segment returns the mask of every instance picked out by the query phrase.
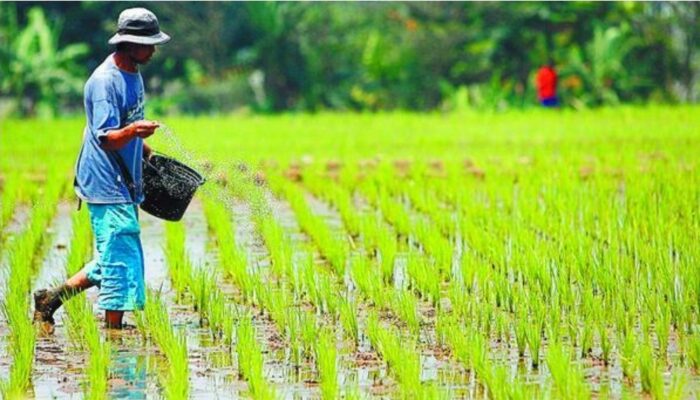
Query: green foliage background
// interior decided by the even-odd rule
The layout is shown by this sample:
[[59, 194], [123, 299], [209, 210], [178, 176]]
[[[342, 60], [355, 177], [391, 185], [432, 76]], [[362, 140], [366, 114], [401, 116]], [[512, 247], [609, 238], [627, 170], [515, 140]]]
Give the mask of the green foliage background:
[[[565, 107], [582, 108], [623, 103], [673, 102], [696, 102], [698, 93], [696, 77], [700, 62], [697, 49], [700, 43], [700, 3], [574, 2], [458, 3], [399, 2], [319, 3], [158, 2], [145, 5], [158, 15], [163, 29], [174, 37], [144, 69], [151, 114], [208, 114], [250, 110], [264, 112], [291, 110], [430, 110], [526, 108], [536, 106], [534, 71], [551, 58], [560, 72], [560, 96]], [[0, 114], [45, 115], [80, 113], [82, 83], [111, 50], [106, 42], [114, 32], [119, 11], [142, 3], [91, 2], [87, 3], [4, 2], [0, 4]]]

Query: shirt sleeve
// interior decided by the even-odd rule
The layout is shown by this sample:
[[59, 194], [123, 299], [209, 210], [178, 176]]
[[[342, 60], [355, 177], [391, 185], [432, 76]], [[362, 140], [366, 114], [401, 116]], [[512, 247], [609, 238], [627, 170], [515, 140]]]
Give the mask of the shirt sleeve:
[[92, 102], [92, 117], [90, 123], [92, 127], [92, 130], [100, 141], [107, 136], [107, 131], [118, 129], [120, 128], [120, 116], [118, 107], [109, 100], [105, 99]]
[[89, 123], [92, 131], [100, 141], [106, 136], [108, 131], [121, 128], [121, 114], [118, 106], [117, 95], [109, 77], [103, 77], [101, 76], [94, 79], [90, 86], [90, 99], [89, 106], [91, 110]]

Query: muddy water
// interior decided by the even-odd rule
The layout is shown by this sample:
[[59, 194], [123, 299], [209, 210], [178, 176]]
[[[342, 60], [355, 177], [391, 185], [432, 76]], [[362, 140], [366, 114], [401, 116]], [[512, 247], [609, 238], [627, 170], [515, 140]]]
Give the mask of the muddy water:
[[[38, 337], [35, 350], [35, 367], [33, 379], [34, 393], [37, 398], [60, 397], [69, 397], [81, 392], [80, 383], [82, 379], [82, 369], [85, 354], [70, 348], [63, 321], [64, 313], [62, 308], [55, 313], [56, 324], [54, 335]], [[50, 236], [47, 251], [39, 267], [39, 271], [32, 285], [32, 290], [54, 286], [64, 280], [66, 275], [65, 263], [72, 236], [72, 222], [71, 218], [74, 208], [72, 204], [64, 202], [58, 204], [56, 215], [46, 233]]]
[[7, 240], [21, 232], [25, 229], [29, 220], [32, 211], [32, 207], [24, 203], [16, 204], [12, 217], [3, 230], [2, 236], [2, 240]]
[[213, 264], [207, 251], [207, 234], [208, 234], [206, 221], [203, 212], [202, 204], [198, 197], [194, 197], [182, 219], [182, 223], [185, 225], [186, 233], [185, 249], [193, 265], [197, 267]]

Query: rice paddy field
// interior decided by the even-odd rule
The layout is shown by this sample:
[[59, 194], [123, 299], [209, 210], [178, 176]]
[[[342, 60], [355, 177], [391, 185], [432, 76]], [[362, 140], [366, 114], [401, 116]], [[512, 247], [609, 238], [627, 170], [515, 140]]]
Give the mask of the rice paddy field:
[[222, 398], [297, 399], [422, 398], [531, 399], [642, 398], [700, 398], [700, 110], [696, 107], [634, 107], [585, 111], [533, 111], [498, 114], [339, 114], [170, 118], [148, 142], [155, 148], [201, 170], [207, 178], [181, 222], [169, 224], [141, 212], [141, 235], [146, 256], [147, 303], [144, 311], [127, 315], [128, 327], [121, 331], [104, 330], [95, 288], [71, 300], [58, 312], [56, 330], [49, 336], [34, 329], [30, 291], [65, 279], [92, 257], [92, 238], [86, 207], [77, 212], [71, 171], [80, 147], [83, 119], [0, 121], [0, 388], [3, 398]]

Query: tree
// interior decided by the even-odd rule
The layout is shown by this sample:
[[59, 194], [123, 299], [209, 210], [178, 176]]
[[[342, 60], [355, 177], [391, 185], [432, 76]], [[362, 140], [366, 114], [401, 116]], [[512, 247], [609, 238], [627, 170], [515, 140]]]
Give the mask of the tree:
[[18, 33], [3, 52], [3, 73], [0, 84], [2, 91], [14, 97], [20, 114], [27, 115], [53, 116], [58, 112], [61, 101], [68, 97], [78, 95], [81, 91], [83, 83], [84, 69], [75, 62], [89, 50], [85, 44], [72, 44], [58, 49], [58, 31], [49, 25], [41, 8], [35, 7], [28, 12], [28, 25]]

